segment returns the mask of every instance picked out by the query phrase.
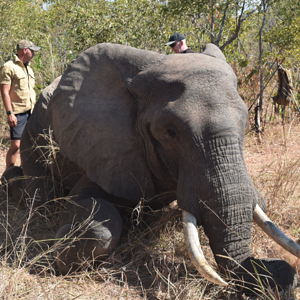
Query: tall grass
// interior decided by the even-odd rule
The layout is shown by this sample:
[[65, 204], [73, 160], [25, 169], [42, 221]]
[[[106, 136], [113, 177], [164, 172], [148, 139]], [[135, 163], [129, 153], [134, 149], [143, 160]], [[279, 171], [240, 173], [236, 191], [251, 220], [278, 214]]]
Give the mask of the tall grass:
[[[124, 221], [124, 229], [119, 246], [107, 259], [96, 264], [88, 261], [83, 261], [81, 270], [72, 274], [60, 275], [55, 264], [57, 252], [63, 243], [54, 239], [57, 228], [58, 210], [38, 210], [30, 207], [26, 209], [13, 203], [3, 191], [1, 197], [0, 235], [1, 239], [0, 297], [4, 299], [173, 299], [297, 299], [291, 294], [281, 294], [265, 290], [263, 295], [252, 298], [236, 294], [236, 287], [230, 284], [229, 288], [219, 287], [204, 280], [196, 271], [190, 261], [184, 243], [181, 213], [175, 201], [170, 206], [158, 211], [145, 211], [142, 201], [134, 212], [130, 211]], [[267, 201], [269, 216], [276, 224], [295, 240], [300, 238], [299, 208], [299, 191], [298, 187], [300, 162], [298, 156], [300, 140], [300, 123], [296, 120], [283, 126], [280, 120], [265, 130], [262, 141], [259, 142], [254, 132], [245, 136], [245, 158], [248, 170], [256, 186], [261, 190]], [[272, 242], [262, 231], [253, 225], [253, 235], [252, 250], [257, 257], [276, 257], [286, 259], [298, 269], [297, 260]], [[201, 229], [199, 233], [205, 256], [212, 265], [216, 265], [206, 237]], [[262, 290], [258, 283], [258, 290]]]

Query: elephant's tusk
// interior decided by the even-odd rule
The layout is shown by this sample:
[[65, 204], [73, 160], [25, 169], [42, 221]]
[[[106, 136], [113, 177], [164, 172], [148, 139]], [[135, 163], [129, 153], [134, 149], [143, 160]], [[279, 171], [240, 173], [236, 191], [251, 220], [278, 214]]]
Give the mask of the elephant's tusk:
[[288, 251], [294, 255], [300, 258], [300, 247], [292, 240], [285, 235], [268, 217], [257, 204], [256, 206], [253, 213], [253, 218], [254, 220], [262, 230], [268, 234], [269, 236], [281, 246]]
[[205, 258], [201, 249], [201, 246], [199, 242], [199, 238], [197, 230], [196, 222], [196, 218], [191, 214], [183, 210], [182, 214], [183, 218], [185, 237], [185, 239], [188, 250], [189, 255], [195, 267], [203, 277], [212, 282], [216, 284], [226, 286], [228, 285], [212, 268], [208, 263]]

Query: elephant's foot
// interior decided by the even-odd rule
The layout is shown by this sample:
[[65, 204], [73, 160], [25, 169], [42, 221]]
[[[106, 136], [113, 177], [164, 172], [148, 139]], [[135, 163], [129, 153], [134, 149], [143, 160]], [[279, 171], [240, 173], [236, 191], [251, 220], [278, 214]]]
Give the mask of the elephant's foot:
[[56, 234], [56, 238], [61, 239], [59, 243], [59, 248], [57, 258], [57, 265], [61, 273], [63, 274], [77, 270], [83, 263], [88, 262], [91, 264], [100, 259], [105, 259], [112, 251], [117, 244], [121, 234], [122, 228], [122, 220], [117, 210], [108, 202], [102, 199], [89, 198], [85, 198], [78, 201], [70, 207], [71, 204], [68, 204], [68, 210], [61, 216], [66, 220], [71, 220], [72, 223], [65, 224], [60, 228]]
[[19, 202], [21, 200], [22, 196], [22, 190], [23, 172], [22, 168], [15, 166], [9, 168], [2, 174], [1, 179], [2, 187], [7, 194], [14, 199], [15, 202]]
[[285, 261], [277, 259], [261, 259], [247, 258], [241, 265], [243, 266], [235, 273], [240, 280], [241, 281], [237, 281], [237, 285], [242, 286], [243, 292], [249, 295], [253, 294], [257, 294], [259, 290], [267, 292], [270, 288], [274, 291], [278, 290], [279, 292], [284, 291], [293, 291], [297, 284], [297, 278], [296, 273], [292, 267]]

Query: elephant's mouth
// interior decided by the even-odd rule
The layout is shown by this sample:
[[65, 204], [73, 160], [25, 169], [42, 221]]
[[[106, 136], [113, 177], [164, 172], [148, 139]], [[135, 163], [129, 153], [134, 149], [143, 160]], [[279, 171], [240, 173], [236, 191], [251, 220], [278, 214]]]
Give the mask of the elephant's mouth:
[[[213, 269], [208, 263], [203, 254], [199, 240], [197, 229], [197, 222], [195, 217], [190, 213], [184, 210], [182, 214], [184, 226], [186, 245], [187, 245], [189, 255], [195, 267], [203, 277], [212, 282], [216, 284], [225, 286], [228, 285]], [[261, 209], [257, 204], [253, 213], [253, 219], [261, 228], [265, 232], [275, 241], [284, 248], [291, 253], [296, 256], [300, 258], [300, 247], [283, 233], [267, 216]]]

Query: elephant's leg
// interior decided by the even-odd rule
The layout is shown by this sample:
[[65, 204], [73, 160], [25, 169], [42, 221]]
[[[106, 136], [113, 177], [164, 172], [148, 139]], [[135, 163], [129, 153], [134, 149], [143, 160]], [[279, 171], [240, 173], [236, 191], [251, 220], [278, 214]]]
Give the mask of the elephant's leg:
[[9, 168], [2, 174], [1, 179], [2, 187], [7, 194], [14, 199], [15, 202], [19, 202], [22, 198], [23, 193], [22, 190], [23, 171], [22, 168], [15, 166]]
[[91, 182], [85, 177], [73, 188], [70, 194], [73, 194], [72, 202], [68, 202], [65, 209], [60, 218], [60, 228], [56, 234], [56, 238], [62, 239], [58, 251], [57, 263], [59, 270], [63, 273], [73, 271], [80, 267], [81, 263], [87, 260], [92, 262], [98, 259], [105, 259], [112, 251], [117, 244], [121, 234], [122, 228], [122, 220], [120, 214], [112, 204], [105, 200], [105, 192], [95, 184]]

